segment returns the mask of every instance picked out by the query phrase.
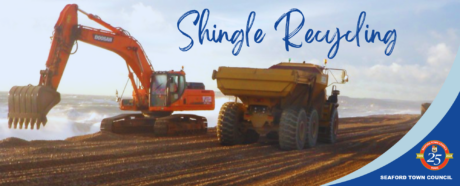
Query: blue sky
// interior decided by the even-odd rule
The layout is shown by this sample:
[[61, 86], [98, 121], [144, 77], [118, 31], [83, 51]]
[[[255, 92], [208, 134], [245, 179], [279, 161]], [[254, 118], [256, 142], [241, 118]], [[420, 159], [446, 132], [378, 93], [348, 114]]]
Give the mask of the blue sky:
[[[212, 70], [225, 66], [265, 68], [290, 58], [294, 61], [305, 61], [320, 64], [325, 59], [332, 44], [314, 42], [308, 45], [303, 39], [308, 29], [325, 31], [339, 28], [342, 33], [350, 30], [354, 33], [359, 15], [364, 10], [367, 14], [365, 22], [372, 29], [383, 32], [396, 29], [397, 33], [397, 43], [391, 56], [386, 56], [384, 52], [386, 45], [380, 42], [366, 43], [362, 32], [360, 36], [362, 47], [357, 47], [355, 42], [349, 43], [342, 41], [336, 57], [328, 61], [328, 67], [347, 68], [350, 78], [349, 84], [339, 86], [342, 95], [353, 97], [416, 100], [428, 101], [434, 99], [448, 74], [458, 49], [460, 40], [459, 16], [460, 3], [453, 1], [271, 1], [135, 1], [58, 1], [52, 0], [48, 1], [9, 1], [0, 8], [0, 21], [1, 27], [0, 52], [2, 73], [0, 73], [0, 91], [7, 91], [14, 85], [38, 84], [39, 70], [44, 69], [50, 46], [50, 37], [60, 12], [66, 4], [77, 3], [82, 10], [99, 16], [110, 24], [126, 29], [142, 44], [155, 70], [179, 70], [184, 65], [188, 81], [204, 82], [207, 88], [216, 90], [216, 82], [211, 79]], [[127, 79], [127, 71], [122, 58], [111, 52], [80, 42], [78, 52], [70, 58], [58, 91], [65, 94], [83, 94], [114, 95], [116, 89], [122, 90]], [[181, 29], [191, 35], [195, 42], [193, 48], [186, 52], [179, 51], [179, 47], [185, 47], [190, 41], [177, 30], [177, 20], [187, 11], [196, 10], [201, 13], [204, 8], [208, 8], [210, 12], [207, 28], [211, 30], [215, 23], [218, 29], [233, 33], [234, 30], [245, 29], [249, 13], [255, 10], [256, 16], [250, 35], [250, 47], [243, 46], [238, 56], [232, 56], [233, 45], [229, 43], [213, 43], [206, 41], [201, 46], [198, 42], [198, 27], [192, 24], [192, 16], [187, 17], [181, 24]], [[302, 29], [291, 41], [304, 44], [301, 48], [291, 48], [288, 53], [284, 48], [284, 20], [276, 32], [274, 25], [277, 19], [292, 8], [297, 8], [303, 12], [306, 21]], [[261, 44], [255, 44], [252, 39], [255, 31], [260, 28], [267, 34]], [[79, 24], [100, 28], [96, 23], [79, 14]], [[300, 23], [299, 17], [293, 14], [291, 22], [291, 31]]]

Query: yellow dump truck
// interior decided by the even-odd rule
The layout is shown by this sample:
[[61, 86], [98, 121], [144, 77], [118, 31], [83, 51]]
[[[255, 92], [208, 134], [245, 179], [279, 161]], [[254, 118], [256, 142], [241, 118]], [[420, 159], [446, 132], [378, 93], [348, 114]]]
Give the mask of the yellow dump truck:
[[[219, 142], [223, 145], [232, 145], [257, 142], [261, 135], [273, 139], [278, 139], [281, 149], [286, 150], [302, 149], [315, 146], [318, 139], [325, 142], [334, 143], [337, 137], [338, 123], [338, 98], [339, 92], [334, 84], [330, 97], [326, 93], [326, 87], [336, 83], [342, 84], [348, 81], [348, 75], [344, 69], [333, 69], [318, 65], [307, 63], [298, 63], [282, 62], [267, 69], [227, 67], [221, 67], [213, 72], [212, 78], [217, 81], [218, 87], [224, 95], [235, 96], [235, 101], [224, 103], [219, 113], [217, 128], [217, 135]], [[341, 78], [337, 79], [333, 72], [338, 70], [341, 74]], [[330, 75], [336, 81], [329, 84]], [[238, 98], [243, 103], [237, 102]]]

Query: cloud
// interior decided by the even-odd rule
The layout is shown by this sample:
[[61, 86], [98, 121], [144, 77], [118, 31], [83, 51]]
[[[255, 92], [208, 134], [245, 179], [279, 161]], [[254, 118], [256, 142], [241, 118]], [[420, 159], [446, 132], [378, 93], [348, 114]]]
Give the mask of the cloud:
[[355, 79], [359, 82], [348, 88], [352, 89], [365, 85], [367, 91], [380, 92], [376, 94], [368, 94], [374, 96], [378, 96], [382, 93], [389, 94], [397, 93], [399, 99], [434, 99], [437, 93], [446, 79], [455, 58], [455, 54], [447, 44], [443, 43], [440, 43], [430, 47], [426, 52], [426, 62], [419, 64], [407, 64], [407, 61], [400, 58], [388, 65], [377, 64], [369, 67], [347, 67], [349, 73], [352, 77], [351, 78]]
[[444, 43], [440, 43], [436, 45], [429, 48], [427, 52], [427, 56], [425, 64], [421, 65], [415, 64], [411, 64], [405, 65], [403, 60], [399, 59], [395, 62], [390, 65], [375, 65], [370, 68], [367, 74], [370, 78], [374, 77], [385, 76], [379, 78], [393, 79], [393, 83], [401, 82], [401, 80], [410, 83], [425, 83], [431, 79], [435, 79], [438, 81], [430, 81], [436, 83], [442, 83], [445, 79], [454, 61], [455, 55], [451, 49]]
[[[452, 62], [455, 57], [455, 55], [445, 43], [441, 43], [437, 45], [430, 47], [429, 51], [428, 52], [429, 56], [427, 60], [427, 62], [430, 66], [437, 67], [435, 66], [442, 67], [450, 67]], [[445, 68], [442, 70], [446, 71], [450, 70]]]

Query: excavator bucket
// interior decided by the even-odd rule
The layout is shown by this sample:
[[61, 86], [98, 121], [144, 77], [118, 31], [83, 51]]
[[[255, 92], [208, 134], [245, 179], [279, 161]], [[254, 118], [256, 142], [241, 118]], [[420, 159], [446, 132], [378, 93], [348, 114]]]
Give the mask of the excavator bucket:
[[28, 128], [29, 124], [31, 129], [34, 129], [35, 125], [38, 130], [42, 123], [44, 127], [47, 121], [46, 115], [54, 106], [60, 102], [60, 95], [57, 91], [50, 87], [46, 86], [15, 86], [9, 91], [8, 102], [9, 113], [8, 114], [8, 124], [9, 128], [18, 128], [19, 123], [19, 129]]

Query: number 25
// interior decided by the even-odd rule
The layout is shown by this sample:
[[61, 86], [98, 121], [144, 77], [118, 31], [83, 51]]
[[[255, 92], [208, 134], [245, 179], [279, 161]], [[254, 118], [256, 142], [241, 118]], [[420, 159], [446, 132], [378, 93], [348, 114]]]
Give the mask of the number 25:
[[437, 159], [438, 156], [443, 156], [441, 154], [429, 153], [428, 155], [432, 154], [432, 157], [428, 160], [426, 161], [429, 162], [434, 162], [433, 158], [435, 158], [438, 162], [439, 163], [434, 163], [434, 165], [438, 165], [442, 162], [441, 161], [438, 157]]

